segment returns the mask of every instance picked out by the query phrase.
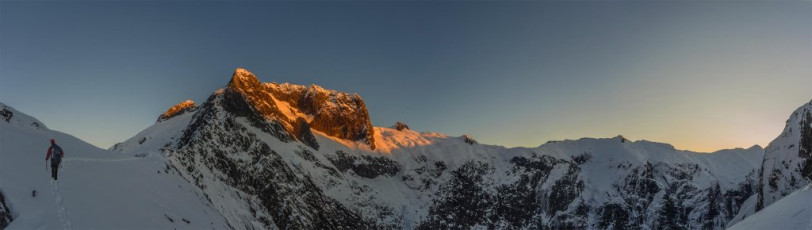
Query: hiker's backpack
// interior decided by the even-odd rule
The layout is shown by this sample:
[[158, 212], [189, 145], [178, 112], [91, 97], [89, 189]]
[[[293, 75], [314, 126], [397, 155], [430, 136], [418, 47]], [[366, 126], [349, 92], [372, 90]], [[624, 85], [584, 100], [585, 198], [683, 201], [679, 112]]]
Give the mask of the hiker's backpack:
[[57, 164], [61, 162], [63, 151], [60, 146], [54, 144], [52, 147], [52, 152], [51, 158], [52, 164]]

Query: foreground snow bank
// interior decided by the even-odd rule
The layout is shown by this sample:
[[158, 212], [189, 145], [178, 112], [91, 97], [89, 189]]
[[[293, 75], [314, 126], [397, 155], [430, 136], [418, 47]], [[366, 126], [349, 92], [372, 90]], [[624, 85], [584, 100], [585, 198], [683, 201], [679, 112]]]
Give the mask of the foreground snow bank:
[[[174, 173], [174, 169], [167, 169], [164, 158], [159, 154], [144, 154], [137, 156], [113, 153], [96, 147], [67, 134], [51, 130], [35, 119], [0, 103], [0, 108], [11, 114], [0, 121], [0, 187], [13, 219], [7, 229], [118, 229], [125, 226], [132, 229], [223, 229], [228, 227], [218, 213], [202, 201], [194, 188]], [[51, 180], [44, 157], [52, 137], [66, 153], [58, 181]]]
[[739, 230], [752, 229], [756, 230], [767, 229], [812, 229], [812, 183], [801, 190], [794, 192], [751, 216], [743, 220], [730, 228], [732, 230]]

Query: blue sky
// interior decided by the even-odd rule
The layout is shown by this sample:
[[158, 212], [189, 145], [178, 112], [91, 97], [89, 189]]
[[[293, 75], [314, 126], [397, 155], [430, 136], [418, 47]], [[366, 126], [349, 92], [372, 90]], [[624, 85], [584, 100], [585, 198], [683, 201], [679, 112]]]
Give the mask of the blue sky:
[[374, 126], [388, 126], [401, 119], [418, 131], [433, 131], [456, 135], [470, 133], [481, 142], [509, 146], [536, 146], [549, 140], [616, 136], [672, 143], [678, 148], [702, 151], [766, 144], [778, 135], [791, 111], [812, 98], [812, 1], [715, 1], [529, 2], [400, 2], [286, 2], [188, 2], [184, 1], [154, 2], [126, 1], [27, 2], [5, 1], [0, 2], [0, 101], [36, 117], [51, 128], [72, 134], [103, 148], [126, 139], [154, 123], [158, 115], [185, 98], [201, 103], [215, 90], [226, 85], [235, 67], [246, 67], [264, 81], [318, 84], [327, 88], [359, 93], [366, 101]]

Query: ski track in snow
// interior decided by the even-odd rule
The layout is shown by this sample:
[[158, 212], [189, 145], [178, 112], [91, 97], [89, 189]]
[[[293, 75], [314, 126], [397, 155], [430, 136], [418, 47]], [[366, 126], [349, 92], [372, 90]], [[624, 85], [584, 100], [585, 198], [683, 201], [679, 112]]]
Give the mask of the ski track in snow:
[[68, 217], [68, 213], [66, 208], [64, 207], [63, 203], [63, 199], [56, 180], [51, 180], [51, 185], [54, 196], [55, 203], [57, 207], [58, 216], [61, 223], [62, 223], [63, 229], [68, 230], [70, 230], [72, 225]]

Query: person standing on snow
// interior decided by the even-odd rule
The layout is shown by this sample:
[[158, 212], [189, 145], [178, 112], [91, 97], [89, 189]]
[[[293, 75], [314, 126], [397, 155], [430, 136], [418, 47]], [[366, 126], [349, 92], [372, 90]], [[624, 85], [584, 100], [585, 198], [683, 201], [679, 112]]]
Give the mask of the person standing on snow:
[[61, 160], [64, 155], [64, 152], [61, 147], [56, 144], [54, 139], [50, 139], [51, 145], [48, 150], [47, 153], [46, 158], [46, 162], [50, 157], [51, 162], [52, 176], [53, 180], [57, 180], [57, 175], [59, 167]]

